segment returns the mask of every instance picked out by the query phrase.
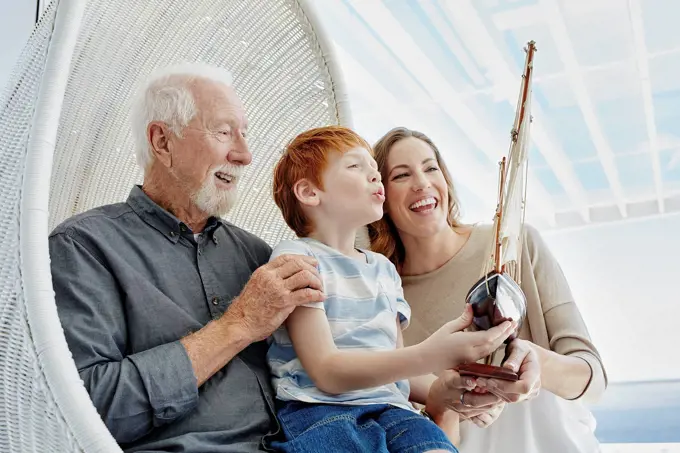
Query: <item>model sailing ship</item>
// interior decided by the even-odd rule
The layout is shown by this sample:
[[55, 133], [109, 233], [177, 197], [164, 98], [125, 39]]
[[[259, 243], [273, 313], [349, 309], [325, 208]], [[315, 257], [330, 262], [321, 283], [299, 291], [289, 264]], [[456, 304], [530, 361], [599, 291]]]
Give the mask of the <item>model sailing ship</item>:
[[[482, 270], [482, 276], [468, 292], [466, 302], [472, 305], [474, 318], [473, 323], [477, 329], [486, 330], [509, 319], [517, 321], [517, 330], [505, 341], [508, 343], [518, 336], [526, 314], [526, 298], [520, 287], [521, 281], [521, 256], [524, 233], [528, 163], [529, 138], [531, 119], [533, 61], [536, 50], [535, 41], [530, 41], [525, 49], [526, 57], [508, 157], [503, 157], [499, 164], [499, 182], [498, 201], [494, 218], [493, 235], [489, 253]], [[492, 377], [511, 380], [518, 380], [517, 374], [507, 369], [490, 365], [494, 355], [487, 357], [485, 364], [463, 364], [458, 371], [462, 374]]]

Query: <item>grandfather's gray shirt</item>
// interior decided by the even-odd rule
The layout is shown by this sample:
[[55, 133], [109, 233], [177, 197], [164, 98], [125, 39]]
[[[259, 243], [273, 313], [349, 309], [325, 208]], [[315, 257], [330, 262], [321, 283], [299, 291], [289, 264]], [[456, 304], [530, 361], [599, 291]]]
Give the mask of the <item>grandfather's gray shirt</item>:
[[97, 208], [69, 219], [55, 229], [49, 237], [53, 281], [59, 316], [79, 372], [101, 417], [125, 451], [244, 452], [262, 449], [264, 437], [276, 427], [266, 354], [266, 342], [253, 343], [199, 388], [189, 358], [179, 339], [199, 329], [222, 314], [242, 289], [255, 269], [268, 261], [272, 250], [263, 240], [227, 222], [212, 218], [197, 241], [189, 228], [150, 199], [139, 187], [135, 185], [126, 202]]

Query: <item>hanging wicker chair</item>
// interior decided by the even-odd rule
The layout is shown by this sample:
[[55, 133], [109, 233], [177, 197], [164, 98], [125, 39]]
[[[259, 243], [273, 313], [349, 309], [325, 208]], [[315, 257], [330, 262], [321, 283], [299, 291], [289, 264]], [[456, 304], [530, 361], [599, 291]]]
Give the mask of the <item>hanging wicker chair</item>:
[[340, 74], [310, 0], [113, 0], [60, 0], [49, 5], [29, 40], [0, 100], [0, 176], [1, 206], [0, 225], [0, 452], [106, 452], [121, 451], [99, 417], [81, 381], [64, 338], [54, 301], [47, 239], [49, 231], [66, 218], [96, 206], [124, 200], [133, 184], [141, 182], [141, 173], [135, 162], [129, 119], [131, 95], [142, 78], [157, 67], [179, 62], [201, 61], [225, 67], [234, 74], [234, 85], [244, 102], [250, 120], [249, 142], [254, 158], [241, 184], [244, 191], [243, 202], [231, 212], [228, 219], [272, 244], [292, 236], [271, 199], [272, 166], [287, 141], [303, 130], [329, 124], [351, 125]]

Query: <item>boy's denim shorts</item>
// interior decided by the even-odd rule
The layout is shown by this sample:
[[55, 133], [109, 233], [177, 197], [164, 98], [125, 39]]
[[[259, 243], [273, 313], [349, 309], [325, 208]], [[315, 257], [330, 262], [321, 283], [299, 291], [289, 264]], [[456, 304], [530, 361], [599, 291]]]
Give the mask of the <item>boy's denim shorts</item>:
[[278, 419], [285, 435], [285, 441], [275, 441], [271, 445], [276, 451], [296, 453], [318, 452], [329, 453], [335, 452], [406, 453], [419, 453], [438, 449], [458, 453], [443, 431], [434, 423], [418, 413], [384, 404], [364, 405], [345, 405], [313, 404], [297, 402], [279, 402]]

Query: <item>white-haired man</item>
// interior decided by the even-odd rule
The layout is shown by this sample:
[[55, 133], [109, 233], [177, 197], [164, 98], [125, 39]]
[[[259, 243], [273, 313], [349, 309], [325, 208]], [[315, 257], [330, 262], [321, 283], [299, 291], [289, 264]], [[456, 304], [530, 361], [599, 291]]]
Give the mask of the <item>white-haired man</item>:
[[262, 450], [267, 434], [277, 430], [264, 341], [298, 304], [322, 301], [324, 297], [314, 260], [289, 256], [267, 263], [272, 249], [262, 240], [220, 219], [235, 202], [239, 177], [252, 158], [245, 140], [248, 123], [241, 101], [231, 86], [231, 77], [227, 71], [204, 65], [172, 66], [152, 76], [139, 94], [132, 117], [138, 160], [144, 171], [143, 186], [134, 186], [126, 202], [100, 207], [68, 219], [51, 233], [49, 240], [54, 286], [59, 315], [78, 369], [95, 406], [117, 441], [127, 451], [240, 452]]

